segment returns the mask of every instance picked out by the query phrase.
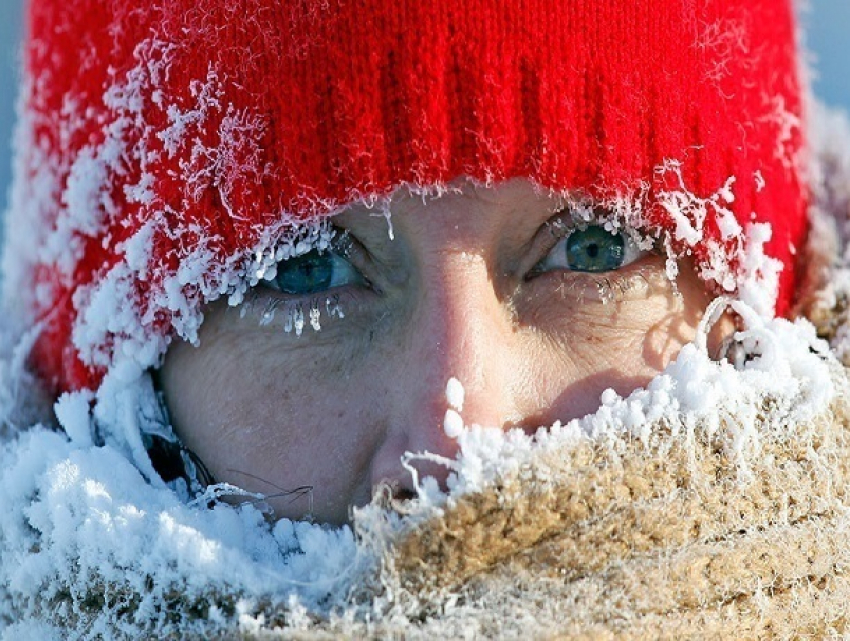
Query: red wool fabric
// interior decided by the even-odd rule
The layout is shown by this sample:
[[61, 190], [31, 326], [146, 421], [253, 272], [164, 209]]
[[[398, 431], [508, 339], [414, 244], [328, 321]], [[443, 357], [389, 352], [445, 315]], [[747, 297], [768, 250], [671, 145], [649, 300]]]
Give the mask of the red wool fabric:
[[[735, 176], [733, 212], [739, 222], [770, 222], [774, 232], [766, 252], [784, 263], [776, 312], [787, 313], [795, 287], [794, 256], [806, 235], [806, 195], [798, 167], [803, 143], [799, 126], [801, 107], [792, 7], [785, 0], [395, 0], [31, 0], [25, 105], [39, 150], [51, 159], [61, 192], [81, 154], [112, 137], [123, 145], [102, 175], [92, 223], [73, 232], [76, 243], [65, 258], [36, 265], [36, 284], [44, 293], [34, 314], [45, 323], [32, 355], [35, 365], [56, 390], [98, 387], [106, 368], [83, 360], [71, 337], [85, 301], [76, 294], [125, 259], [123, 243], [155, 218], [146, 268], [139, 272], [131, 304], [145, 311], [152, 294], [200, 241], [218, 257], [247, 254], [280, 217], [316, 218], [365, 196], [390, 194], [399, 184], [435, 185], [464, 176], [487, 182], [526, 176], [545, 187], [580, 190], [594, 198], [642, 193], [654, 222], [669, 229], [673, 224], [652, 199], [662, 185], [655, 170], [667, 160], [678, 160], [687, 189], [706, 198]], [[42, 214], [45, 238], [71, 214], [58, 193]], [[169, 333], [175, 311], [160, 308], [145, 316], [152, 332]], [[206, 104], [203, 118], [183, 119], [181, 146], [169, 141], [175, 125], [173, 106], [186, 115]], [[136, 90], [132, 119], [114, 105], [133, 102], [113, 91], [130, 83]], [[214, 95], [202, 94], [207, 80], [217, 88]], [[145, 197], [131, 195], [143, 182]]]

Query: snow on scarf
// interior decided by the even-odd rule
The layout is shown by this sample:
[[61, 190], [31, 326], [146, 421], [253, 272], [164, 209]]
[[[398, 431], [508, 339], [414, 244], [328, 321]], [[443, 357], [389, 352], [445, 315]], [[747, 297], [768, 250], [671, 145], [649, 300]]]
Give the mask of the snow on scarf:
[[[448, 494], [423, 480], [417, 499], [397, 504], [381, 492], [354, 516], [353, 526], [339, 529], [285, 520], [270, 524], [254, 500], [239, 508], [211, 503], [212, 494], [190, 503], [153, 479], [120, 447], [93, 445], [88, 436], [92, 418], [84, 397], [64, 401], [55, 408], [66, 432], [53, 429], [22, 363], [27, 343], [14, 333], [1, 341], [8, 353], [0, 382], [4, 422], [0, 434], [0, 639], [263, 638], [322, 635], [431, 637], [580, 635], [591, 638], [817, 636], [850, 632], [846, 604], [850, 599], [848, 528], [850, 453], [846, 331], [848, 260], [842, 257], [850, 191], [850, 164], [841, 148], [829, 146], [845, 123], [822, 114], [817, 119], [828, 131], [811, 179], [817, 196], [807, 294], [801, 305], [832, 344], [832, 350], [807, 321], [764, 320], [736, 303], [743, 322], [735, 363], [711, 361], [700, 339], [648, 385], [624, 399], [606, 392], [596, 414], [529, 435], [463, 427]], [[136, 401], [137, 415], [126, 416], [130, 435], [150, 408], [151, 390], [143, 382], [123, 393]]]

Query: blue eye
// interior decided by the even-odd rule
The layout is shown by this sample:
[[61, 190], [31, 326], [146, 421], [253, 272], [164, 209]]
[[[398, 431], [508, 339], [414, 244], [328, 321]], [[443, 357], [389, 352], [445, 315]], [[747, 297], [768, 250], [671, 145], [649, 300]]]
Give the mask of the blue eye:
[[556, 244], [546, 257], [535, 267], [534, 272], [543, 272], [558, 269], [572, 271], [597, 273], [616, 270], [637, 260], [643, 254], [624, 232], [613, 233], [598, 225], [591, 225], [583, 229], [576, 229]]
[[319, 293], [333, 288], [351, 284], [359, 284], [364, 281], [355, 268], [346, 259], [331, 251], [321, 252], [317, 250], [312, 250], [307, 253], [299, 256], [281, 261], [277, 266], [276, 272], [270, 284], [283, 293], [294, 295], [306, 295]]

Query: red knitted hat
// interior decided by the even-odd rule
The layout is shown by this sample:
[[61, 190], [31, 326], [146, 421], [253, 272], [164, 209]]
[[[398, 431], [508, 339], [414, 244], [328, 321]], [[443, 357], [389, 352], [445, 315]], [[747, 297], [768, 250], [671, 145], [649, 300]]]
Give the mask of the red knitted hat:
[[316, 0], [31, 0], [25, 89], [18, 141], [18, 168], [5, 256], [7, 300], [38, 326], [33, 362], [55, 389], [97, 388], [106, 372], [156, 366], [174, 333], [194, 341], [205, 303], [225, 294], [237, 301], [262, 268], [293, 251], [293, 245], [317, 229], [312, 223], [358, 200], [387, 196], [400, 186], [437, 187], [463, 175], [487, 183], [518, 177], [635, 212], [644, 228], [662, 239], [671, 255], [693, 254], [701, 276], [717, 291], [760, 293], [780, 315], [789, 309], [795, 285], [794, 257], [806, 234], [806, 196], [801, 177], [800, 89], [790, 0]]

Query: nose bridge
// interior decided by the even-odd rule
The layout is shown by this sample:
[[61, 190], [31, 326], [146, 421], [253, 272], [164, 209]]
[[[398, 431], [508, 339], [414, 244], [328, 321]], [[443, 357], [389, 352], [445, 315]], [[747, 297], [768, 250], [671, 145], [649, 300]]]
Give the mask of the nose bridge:
[[[443, 244], [439, 250], [429, 254], [419, 254], [416, 284], [411, 289], [410, 319], [396, 337], [405, 344], [404, 380], [412, 381], [412, 385], [400, 385], [392, 392], [394, 400], [392, 422], [384, 442], [377, 452], [372, 465], [373, 483], [382, 479], [398, 483], [401, 488], [411, 490], [411, 476], [399, 465], [399, 457], [406, 452], [428, 452], [453, 460], [457, 452], [457, 441], [445, 432], [446, 410], [451, 409], [446, 394], [447, 382], [454, 377], [464, 386], [464, 400], [461, 414], [465, 424], [500, 427], [517, 416], [515, 405], [521, 398], [514, 398], [511, 389], [520, 390], [523, 366], [515, 356], [521, 353], [518, 334], [512, 330], [509, 311], [499, 296], [496, 277], [485, 252], [456, 250]], [[417, 460], [411, 462], [421, 477], [432, 476], [443, 484], [449, 471], [442, 465]]]
[[[510, 366], [510, 321], [498, 297], [487, 261], [483, 255], [460, 252], [444, 252], [430, 261], [423, 271], [424, 284], [415, 319], [410, 328], [414, 346], [411, 352], [417, 360], [422, 375], [418, 410], [426, 416], [411, 417], [413, 426], [425, 418], [432, 429], [436, 423], [442, 433], [442, 422], [448, 406], [445, 395], [447, 381], [454, 376], [465, 388], [465, 401], [462, 414], [466, 423], [500, 427], [505, 417], [507, 394], [506, 368]], [[411, 442], [428, 437], [424, 424], [419, 433], [411, 435]]]

